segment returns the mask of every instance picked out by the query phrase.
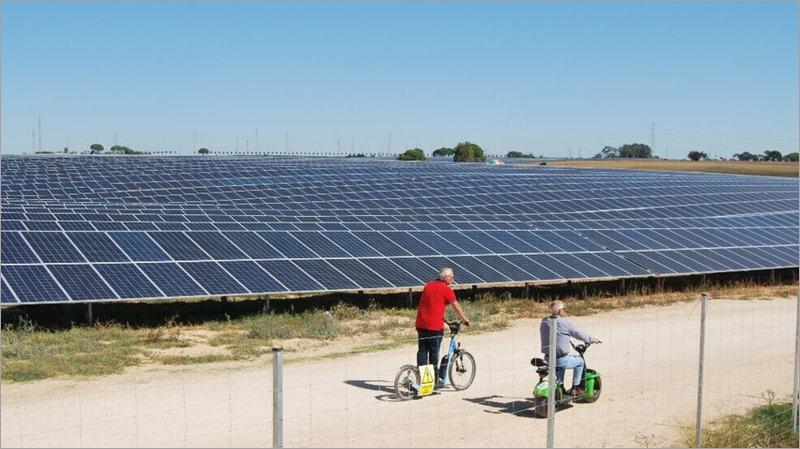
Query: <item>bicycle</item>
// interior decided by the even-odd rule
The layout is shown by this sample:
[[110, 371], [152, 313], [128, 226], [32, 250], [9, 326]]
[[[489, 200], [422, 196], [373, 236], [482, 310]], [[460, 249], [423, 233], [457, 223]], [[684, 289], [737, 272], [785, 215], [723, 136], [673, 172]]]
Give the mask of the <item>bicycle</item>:
[[[447, 323], [450, 329], [450, 343], [448, 353], [442, 357], [439, 370], [441, 378], [437, 379], [443, 387], [449, 382], [455, 390], [465, 390], [473, 383], [476, 372], [476, 364], [473, 356], [465, 350], [461, 349], [461, 343], [456, 341], [456, 337], [460, 330], [463, 323], [454, 321]], [[405, 401], [417, 396], [421, 388], [421, 377], [419, 367], [412, 365], [403, 365], [396, 376], [394, 384], [396, 397]]]

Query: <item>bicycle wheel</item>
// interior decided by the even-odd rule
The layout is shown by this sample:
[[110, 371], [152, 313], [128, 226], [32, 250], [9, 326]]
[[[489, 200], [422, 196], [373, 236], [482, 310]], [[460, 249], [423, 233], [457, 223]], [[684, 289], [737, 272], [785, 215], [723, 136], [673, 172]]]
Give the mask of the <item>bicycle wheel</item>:
[[543, 397], [539, 397], [534, 399], [534, 405], [533, 409], [535, 416], [542, 418], [548, 418], [548, 399]]
[[600, 377], [596, 377], [595, 380], [594, 387], [593, 396], [584, 398], [584, 402], [588, 403], [592, 403], [596, 402], [599, 398], [602, 390], [602, 381]]
[[418, 368], [413, 365], [404, 365], [399, 371], [396, 376], [394, 384], [396, 397], [399, 399], [404, 401], [413, 398], [417, 392], [412, 385], [420, 385], [420, 374]]
[[454, 389], [459, 390], [465, 390], [471, 385], [474, 380], [476, 372], [476, 366], [474, 358], [468, 351], [461, 350], [454, 356], [449, 369], [449, 374], [450, 382]]

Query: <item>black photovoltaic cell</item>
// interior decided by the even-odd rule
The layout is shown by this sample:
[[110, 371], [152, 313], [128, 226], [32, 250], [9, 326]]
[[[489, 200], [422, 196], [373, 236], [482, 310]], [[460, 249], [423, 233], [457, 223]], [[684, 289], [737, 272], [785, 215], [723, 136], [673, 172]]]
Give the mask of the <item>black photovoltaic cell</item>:
[[73, 300], [111, 300], [118, 299], [116, 294], [109, 289], [90, 265], [79, 264], [81, 265], [53, 265], [49, 267], [53, 275]]
[[426, 282], [420, 279], [409, 273], [403, 268], [388, 259], [360, 259], [362, 263], [391, 283], [396, 287], [410, 287], [422, 285]]
[[553, 254], [549, 256], [568, 267], [577, 271], [583, 275], [580, 277], [597, 278], [609, 277], [609, 274], [590, 264], [581, 259], [578, 254]]
[[561, 252], [562, 250], [558, 247], [538, 236], [537, 232], [529, 231], [510, 231], [511, 234], [527, 243], [538, 250], [538, 252], [546, 253]]
[[400, 232], [386, 232], [382, 235], [403, 248], [408, 252], [417, 256], [442, 255], [438, 251], [418, 239], [414, 237], [414, 233]]
[[439, 253], [446, 256], [455, 255], [461, 255], [466, 254], [466, 251], [458, 247], [436, 233], [434, 232], [413, 232], [412, 235], [416, 238], [435, 250]]
[[371, 270], [366, 266], [357, 260], [351, 259], [332, 259], [328, 262], [334, 267], [356, 283], [361, 287], [366, 289], [371, 288], [390, 288], [394, 285]]
[[603, 253], [581, 254], [581, 258], [586, 261], [594, 261], [598, 259], [603, 262], [589, 262], [609, 273], [615, 276], [646, 276], [650, 274], [647, 270], [613, 253], [607, 252]]
[[685, 266], [696, 272], [710, 272], [714, 270], [696, 258], [689, 257], [687, 252], [674, 250], [676, 251], [662, 251], [660, 253], [672, 260]]
[[510, 278], [503, 273], [486, 264], [477, 258], [469, 256], [457, 256], [449, 258], [457, 265], [466, 269], [482, 280], [487, 283], [503, 283], [510, 282]]
[[70, 232], [67, 236], [88, 260], [90, 262], [127, 262], [129, 261], [125, 254], [116, 246], [106, 234], [98, 232]]
[[148, 235], [176, 261], [207, 260], [211, 258], [197, 245], [188, 237], [184, 233], [168, 231], [166, 232], [149, 232]]
[[192, 262], [178, 264], [195, 279], [197, 283], [201, 284], [208, 293], [212, 295], [239, 294], [245, 294], [249, 291], [241, 285], [215, 262]]
[[564, 277], [553, 271], [547, 268], [533, 259], [532, 256], [514, 255], [502, 256], [502, 258], [534, 276], [536, 280], [553, 280], [564, 279]]
[[215, 260], [226, 260], [247, 259], [248, 257], [219, 232], [189, 232], [186, 234], [191, 239]]
[[323, 285], [327, 290], [338, 290], [359, 289], [359, 286], [336, 269], [324, 260], [299, 260], [295, 262], [303, 271]]
[[63, 233], [51, 232], [26, 232], [22, 234], [44, 263], [76, 263], [87, 262], [83, 257]]
[[425, 258], [419, 258], [429, 265], [434, 268], [435, 276], [436, 277], [441, 268], [448, 267], [453, 269], [455, 277], [455, 283], [460, 284], [481, 284], [486, 282], [468, 269], [453, 261], [452, 258], [438, 257], [423, 257]]
[[438, 269], [433, 267], [422, 260], [418, 258], [397, 258], [391, 260], [396, 264], [415, 277], [421, 280], [423, 285], [438, 278]]
[[410, 256], [410, 253], [387, 238], [383, 236], [378, 232], [358, 232], [354, 234], [383, 255], [389, 257], [395, 257]]
[[342, 248], [349, 254], [354, 257], [377, 257], [382, 255], [373, 249], [362, 240], [352, 233], [348, 232], [326, 232], [325, 236]]
[[59, 302], [68, 300], [68, 298], [44, 266], [25, 265], [3, 265], [1, 269], [2, 271], [2, 276], [8, 284], [15, 292], [19, 301], [23, 303], [42, 302]]
[[478, 231], [463, 231], [462, 234], [471, 239], [480, 245], [488, 249], [490, 253], [499, 254], [511, 254], [519, 252], [507, 245], [492, 237], [494, 233]]
[[19, 303], [15, 297], [3, 278], [0, 277], [0, 303], [5, 304], [12, 304]]
[[345, 257], [349, 257], [349, 254], [329, 239], [327, 238], [319, 232], [295, 232], [291, 234], [306, 246], [314, 249], [314, 252], [321, 257], [326, 258]]
[[255, 262], [245, 261], [233, 261], [231, 262], [220, 262], [220, 265], [224, 268], [249, 290], [254, 293], [275, 293], [289, 291]]
[[527, 256], [532, 260], [543, 266], [549, 270], [566, 279], [581, 279], [587, 277], [587, 276], [567, 265], [566, 265], [555, 259], [550, 255], [533, 255]]
[[513, 250], [509, 253], [537, 253], [541, 252], [537, 248], [518, 238], [509, 232], [492, 232], [491, 236], [501, 242]]
[[165, 295], [172, 297], [199, 296], [206, 296], [207, 292], [188, 275], [175, 263], [142, 263], [137, 266], [163, 291]]
[[115, 232], [108, 235], [120, 246], [131, 259], [136, 262], [143, 261], [169, 261], [170, 257], [144, 232]]
[[537, 279], [534, 275], [526, 271], [520, 267], [510, 262], [501, 256], [494, 256], [488, 255], [486, 256], [478, 256], [477, 259], [509, 278], [519, 281], [533, 281]]
[[99, 273], [119, 295], [122, 299], [149, 298], [159, 298], [164, 296], [153, 283], [151, 283], [143, 273], [133, 264], [97, 264], [95, 267]]
[[316, 254], [291, 235], [289, 232], [258, 232], [258, 235], [283, 254], [287, 258], [314, 258], [318, 257]]
[[261, 238], [255, 232], [224, 232], [225, 237], [231, 241], [243, 251], [252, 259], [266, 259], [283, 258], [283, 255]]
[[452, 244], [462, 249], [462, 254], [492, 254], [491, 250], [458, 232], [452, 232], [446, 231], [438, 233], [440, 236]]
[[15, 264], [24, 263], [38, 263], [38, 260], [33, 252], [18, 232], [2, 231], [0, 234], [0, 248], [2, 248], [0, 255], [0, 263], [5, 264], [11, 263]]
[[317, 291], [326, 290], [323, 286], [305, 273], [293, 263], [291, 261], [277, 260], [271, 261], [261, 261], [257, 263], [268, 271], [271, 275], [292, 291]]

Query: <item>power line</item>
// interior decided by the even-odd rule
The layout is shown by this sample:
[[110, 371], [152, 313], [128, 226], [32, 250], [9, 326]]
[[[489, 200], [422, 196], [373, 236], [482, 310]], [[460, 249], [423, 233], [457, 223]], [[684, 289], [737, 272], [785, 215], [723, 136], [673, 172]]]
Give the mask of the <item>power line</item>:
[[39, 116], [38, 119], [38, 138], [39, 136], [38, 145], [38, 150], [41, 151], [42, 151], [42, 145], [41, 128], [42, 124], [41, 120], [41, 116]]

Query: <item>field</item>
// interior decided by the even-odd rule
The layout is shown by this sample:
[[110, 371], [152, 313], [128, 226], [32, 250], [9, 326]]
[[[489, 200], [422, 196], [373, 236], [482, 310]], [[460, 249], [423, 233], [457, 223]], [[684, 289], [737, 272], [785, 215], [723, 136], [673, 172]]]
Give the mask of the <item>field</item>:
[[548, 165], [561, 166], [650, 170], [680, 171], [751, 175], [776, 176], [798, 178], [800, 171], [800, 164], [793, 162], [750, 162], [728, 161], [685, 161], [609, 159], [605, 160], [577, 160], [548, 162]]

